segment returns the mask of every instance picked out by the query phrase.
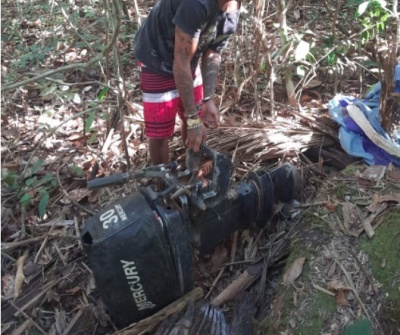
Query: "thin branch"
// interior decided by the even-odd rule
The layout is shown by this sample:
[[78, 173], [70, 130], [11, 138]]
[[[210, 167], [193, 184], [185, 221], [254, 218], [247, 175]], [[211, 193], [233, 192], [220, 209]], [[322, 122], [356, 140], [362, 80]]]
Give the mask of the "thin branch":
[[353, 293], [357, 299], [361, 306], [367, 318], [370, 318], [370, 316], [365, 306], [360, 298], [353, 281], [350, 275], [346, 270], [342, 264], [336, 259], [333, 260], [336, 262], [337, 266], [338, 265], [345, 276], [347, 280], [347, 281], [351, 288]]
[[15, 242], [10, 242], [2, 243], [1, 246], [1, 251], [8, 251], [28, 245], [43, 240], [46, 236], [43, 235], [43, 236], [36, 237], [29, 239], [24, 240]]
[[140, 28], [142, 22], [141, 21], [140, 8], [139, 10], [138, 1], [136, 0], [134, 0], [134, 4], [135, 12], [137, 19], [137, 23]]
[[9, 304], [17, 310], [28, 320], [32, 323], [39, 332], [45, 335], [48, 333], [42, 329], [35, 321], [22, 310], [11, 301], [8, 301]]
[[79, 63], [67, 65], [56, 69], [47, 71], [34, 77], [32, 77], [16, 83], [4, 86], [1, 90], [2, 93], [15, 89], [21, 86], [23, 86], [29, 83], [38, 81], [46, 77], [51, 76], [57, 73], [63, 72], [75, 69], [85, 69], [87, 68], [95, 62], [101, 59], [102, 55], [100, 54], [99, 54], [87, 63]]

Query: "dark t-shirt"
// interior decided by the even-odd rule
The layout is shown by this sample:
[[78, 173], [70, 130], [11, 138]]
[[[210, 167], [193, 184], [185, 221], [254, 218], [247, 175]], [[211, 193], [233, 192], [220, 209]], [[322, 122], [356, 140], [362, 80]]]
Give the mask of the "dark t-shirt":
[[222, 12], [219, 8], [217, 0], [158, 0], [136, 35], [134, 49], [136, 58], [152, 71], [164, 75], [169, 75], [173, 73], [173, 65], [175, 30], [175, 25], [189, 35], [199, 39], [198, 47], [191, 63], [193, 72], [197, 66], [200, 56], [203, 53], [209, 48], [215, 51], [220, 52], [226, 46], [229, 36], [235, 32], [237, 25], [240, 11], [232, 13]]

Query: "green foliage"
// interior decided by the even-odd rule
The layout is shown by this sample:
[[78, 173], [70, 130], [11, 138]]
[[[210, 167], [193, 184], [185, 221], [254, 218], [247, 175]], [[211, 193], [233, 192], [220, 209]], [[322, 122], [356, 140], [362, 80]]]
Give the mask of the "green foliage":
[[[50, 198], [50, 194], [57, 186], [57, 181], [54, 173], [44, 173], [42, 170], [44, 163], [44, 159], [40, 159], [35, 163], [33, 164], [29, 171], [29, 177], [24, 179], [21, 175], [13, 171], [2, 171], [2, 183], [8, 192], [17, 192], [18, 190], [17, 197], [18, 201], [21, 206], [22, 211], [26, 211], [27, 208], [37, 206], [38, 213], [41, 218], [45, 215]], [[80, 177], [83, 175], [83, 169], [75, 165], [71, 165], [69, 169], [75, 176]]]
[[386, 1], [382, 0], [370, 0], [360, 3], [355, 15], [364, 29], [361, 35], [363, 44], [367, 42], [378, 35], [380, 32], [384, 32], [386, 28], [387, 23], [389, 16], [389, 12], [386, 6]]
[[75, 165], [71, 165], [73, 166], [70, 166], [70, 171], [71, 169], [72, 173], [78, 177], [81, 177], [83, 174], [83, 169]]
[[[17, 189], [18, 175], [14, 172], [12, 171], [8, 173], [3, 177], [2, 176], [2, 181], [3, 185], [6, 185], [9, 192], [12, 192], [16, 190]], [[2, 174], [3, 176], [3, 173]]]
[[100, 116], [100, 118], [106, 120], [106, 121], [110, 121], [111, 120], [110, 115], [106, 113], [102, 113]]
[[[307, 75], [308, 70], [313, 71], [314, 66], [318, 64], [330, 66], [331, 72], [342, 74], [347, 70], [355, 71], [358, 65], [347, 57], [351, 50], [362, 50], [362, 46], [378, 38], [385, 38], [386, 29], [388, 29], [391, 16], [390, 10], [388, 10], [386, 1], [382, 0], [348, 0], [343, 7], [343, 10], [337, 18], [338, 22], [335, 29], [328, 29], [326, 33], [321, 37], [316, 37], [314, 33], [294, 34], [296, 43], [294, 48], [295, 60], [303, 63], [301, 69], [296, 69], [296, 74], [301, 78]], [[342, 26], [344, 30], [351, 30], [353, 38], [349, 39], [342, 39], [338, 26]], [[362, 65], [367, 68], [377, 68], [376, 63], [369, 61], [362, 61]]]
[[94, 111], [93, 111], [91, 112], [90, 112], [86, 120], [85, 129], [86, 132], [89, 132], [91, 128], [96, 115]]
[[46, 189], [41, 189], [40, 192], [41, 197], [40, 199], [38, 208], [39, 212], [39, 216], [42, 217], [44, 216], [46, 212], [46, 208], [49, 200], [49, 194]]
[[88, 144], [90, 145], [94, 143], [97, 139], [97, 135], [96, 133], [92, 133], [88, 140], [87, 141]]
[[44, 164], [44, 160], [43, 159], [39, 159], [32, 167], [31, 170], [31, 174], [35, 174], [42, 166]]
[[31, 199], [32, 198], [30, 194], [26, 193], [21, 197], [20, 202], [23, 206], [29, 205], [28, 204], [30, 203]]
[[[99, 14], [99, 6], [87, 5], [82, 5], [79, 10], [71, 11], [71, 6], [60, 4], [38, 1], [34, 2], [24, 2], [19, 11], [19, 16], [11, 20], [5, 20], [2, 31], [2, 41], [13, 45], [13, 54], [7, 55], [15, 61], [8, 63], [8, 70], [6, 76], [6, 81], [11, 82], [24, 70], [28, 70], [32, 73], [32, 68], [39, 67], [45, 63], [52, 62], [56, 59], [63, 59], [66, 51], [63, 47], [59, 48], [60, 43], [70, 47], [79, 49], [88, 48], [88, 43], [94, 52], [99, 52], [104, 46], [101, 38], [99, 38], [97, 26], [105, 26], [105, 17]], [[76, 38], [73, 29], [66, 29], [66, 21], [61, 12], [62, 6], [67, 14], [70, 21], [78, 30], [84, 40]], [[25, 32], [29, 30], [29, 35], [36, 37], [41, 43], [35, 42], [35, 38], [26, 38]]]
[[105, 88], [104, 86], [100, 92], [99, 91], [98, 98], [100, 100], [104, 100], [104, 99], [109, 91], [109, 87], [107, 85]]
[[[92, 126], [96, 115], [95, 111], [91, 111], [93, 112], [90, 112], [87, 119], [86, 118], [85, 130], [87, 133], [90, 132]], [[88, 140], [87, 139], [87, 144], [91, 145], [92, 144], [97, 140], [97, 132], [93, 132], [90, 136]]]

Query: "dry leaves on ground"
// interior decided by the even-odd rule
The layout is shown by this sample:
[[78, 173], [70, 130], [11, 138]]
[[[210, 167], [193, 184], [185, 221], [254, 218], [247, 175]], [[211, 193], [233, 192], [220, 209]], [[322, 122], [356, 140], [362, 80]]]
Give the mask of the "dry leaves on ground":
[[306, 258], [304, 257], [300, 257], [295, 260], [289, 267], [285, 273], [283, 278], [283, 282], [284, 286], [288, 286], [294, 283], [295, 280], [301, 275]]
[[337, 304], [343, 307], [349, 306], [349, 303], [346, 296], [346, 292], [353, 290], [351, 288], [346, 286], [340, 281], [336, 280], [331, 280], [333, 281], [328, 282], [328, 289], [331, 291], [336, 293], [336, 300]]

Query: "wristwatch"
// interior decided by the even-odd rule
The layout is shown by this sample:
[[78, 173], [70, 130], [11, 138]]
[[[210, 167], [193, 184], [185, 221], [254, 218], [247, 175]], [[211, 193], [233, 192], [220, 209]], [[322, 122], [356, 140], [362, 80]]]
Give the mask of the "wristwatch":
[[198, 114], [195, 115], [186, 119], [186, 123], [188, 127], [192, 127], [196, 126], [201, 123], [202, 123], [202, 121], [198, 115]]

